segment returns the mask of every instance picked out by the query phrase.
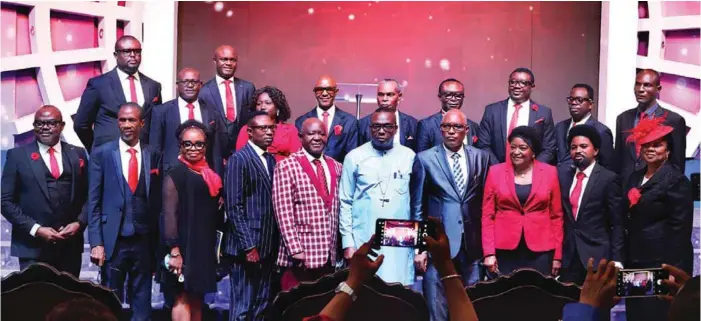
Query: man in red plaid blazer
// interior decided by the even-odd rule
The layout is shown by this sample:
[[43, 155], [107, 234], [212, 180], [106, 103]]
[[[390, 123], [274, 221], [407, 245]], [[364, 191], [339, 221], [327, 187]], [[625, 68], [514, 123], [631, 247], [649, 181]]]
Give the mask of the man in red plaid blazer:
[[342, 165], [330, 157], [322, 155], [327, 142], [327, 132], [323, 122], [316, 118], [308, 118], [301, 126], [299, 135], [303, 148], [276, 165], [273, 184], [273, 204], [282, 239], [277, 260], [277, 264], [284, 269], [281, 282], [282, 290], [288, 290], [303, 281], [313, 281], [334, 271], [333, 266], [336, 256], [339, 206], [338, 182], [342, 169]]

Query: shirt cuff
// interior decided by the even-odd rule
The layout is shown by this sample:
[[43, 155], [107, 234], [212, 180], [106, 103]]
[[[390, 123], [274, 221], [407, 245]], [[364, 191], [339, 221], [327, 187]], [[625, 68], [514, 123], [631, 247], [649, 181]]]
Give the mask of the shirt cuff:
[[624, 267], [621, 262], [615, 261], [614, 260], [615, 267], [619, 268], [620, 269], [624, 269]]
[[31, 229], [29, 233], [31, 236], [35, 237], [35, 235], [38, 229], [42, 227], [41, 225], [35, 223]]

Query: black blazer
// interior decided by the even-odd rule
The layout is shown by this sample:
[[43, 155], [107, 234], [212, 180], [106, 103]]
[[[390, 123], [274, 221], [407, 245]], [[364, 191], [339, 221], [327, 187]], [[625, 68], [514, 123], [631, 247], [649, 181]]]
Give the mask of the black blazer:
[[[345, 157], [349, 152], [357, 147], [359, 142], [358, 123], [357, 119], [352, 115], [342, 110], [336, 106], [334, 117], [331, 124], [331, 131], [328, 135], [328, 139], [327, 144], [324, 150], [325, 154], [333, 158], [338, 162], [343, 163]], [[312, 110], [295, 119], [295, 126], [299, 131], [303, 122], [308, 118], [317, 118], [316, 106]], [[336, 128], [340, 129], [340, 134], [337, 134]]]
[[[604, 124], [590, 117], [585, 124], [594, 127], [597, 131], [601, 139], [601, 145], [599, 149], [599, 153], [596, 161], [602, 166], [610, 170], [614, 170], [614, 160], [613, 137], [611, 130]], [[573, 165], [569, 147], [567, 143], [568, 132], [572, 119], [570, 118], [556, 124], [555, 129], [557, 145], [557, 159], [558, 165]]]
[[[627, 268], [636, 268], [659, 267], [663, 262], [680, 268], [691, 274], [693, 267], [693, 248], [691, 242], [691, 235], [693, 223], [693, 201], [691, 184], [689, 180], [675, 165], [665, 163], [646, 183], [641, 186], [642, 179], [648, 167], [633, 172], [628, 179], [623, 190], [624, 207], [628, 209], [626, 226], [627, 234]], [[630, 189], [639, 188], [641, 195], [637, 204], [632, 205], [628, 196]]]
[[[416, 135], [417, 125], [418, 121], [413, 117], [400, 111], [399, 112], [400, 132], [395, 134], [400, 136], [400, 144], [411, 149], [412, 151], [416, 152], [416, 143], [417, 139]], [[370, 128], [371, 114], [362, 118], [359, 122], [359, 141], [358, 146], [365, 144], [371, 140], [371, 132]]]
[[[82, 95], [78, 109], [74, 119], [74, 130], [85, 147], [89, 152], [93, 146], [97, 146], [120, 137], [116, 115], [119, 110], [119, 106], [127, 102], [117, 73], [116, 68], [104, 74], [90, 79]], [[144, 113], [145, 127], [140, 136], [142, 142], [148, 143], [148, 126], [151, 115], [151, 107], [161, 103], [161, 84], [138, 72], [144, 97]]]
[[[625, 210], [622, 205], [621, 184], [617, 174], [607, 169], [597, 162], [594, 167], [582, 195], [580, 206], [576, 221], [573, 214], [570, 199], [570, 189], [576, 182], [575, 178], [576, 170], [573, 165], [565, 164], [558, 166], [558, 174], [561, 191], [562, 204], [564, 219], [563, 261], [563, 267], [568, 267], [571, 262], [578, 260], [586, 267], [589, 258], [593, 257], [595, 263], [604, 258], [624, 263], [624, 216]], [[579, 256], [574, 258], [575, 248]]]
[[[626, 143], [626, 139], [630, 134], [628, 131], [634, 127], [635, 118], [639, 117], [637, 108], [633, 108], [625, 111], [618, 116], [616, 120], [616, 139], [614, 155], [615, 162], [614, 169], [621, 177], [627, 177], [632, 172], [640, 169], [646, 165], [635, 152], [635, 147], [633, 143]], [[658, 106], [654, 113], [655, 117], [660, 117], [667, 113], [667, 117], [665, 124], [674, 128], [672, 134], [673, 145], [668, 162], [675, 165], [684, 173], [685, 168], [686, 138], [687, 128], [684, 118], [673, 112]]]
[[[2, 176], [1, 208], [2, 214], [12, 225], [12, 234], [11, 255], [23, 258], [38, 258], [43, 250], [52, 251], [51, 247], [47, 246], [42, 240], [29, 234], [35, 223], [45, 227], [51, 227], [57, 230], [61, 227], [73, 222], [79, 221], [84, 228], [87, 223], [87, 213], [84, 208], [88, 192], [88, 160], [86, 151], [80, 147], [61, 142], [63, 162], [70, 162], [72, 174], [71, 209], [68, 217], [59, 218], [54, 215], [54, 210], [48, 198], [48, 189], [45, 177], [47, 169], [44, 161], [40, 158], [38, 145], [36, 141], [8, 150]], [[80, 233], [67, 242], [66, 247], [72, 251], [83, 252], [83, 234]]]
[[[442, 112], [439, 112], [419, 121], [417, 127], [417, 146], [416, 153], [426, 150], [443, 142], [443, 138], [440, 126], [443, 116]], [[480, 128], [478, 124], [467, 118], [467, 122], [469, 127], [469, 131], [467, 135], [467, 145], [474, 146], [478, 138], [477, 136]]]
[[217, 82], [215, 77], [204, 84], [199, 94], [199, 98], [207, 102], [218, 114], [227, 127], [227, 132], [229, 139], [228, 146], [230, 150], [234, 150], [237, 137], [241, 127], [247, 123], [249, 117], [249, 113], [255, 106], [254, 96], [255, 88], [254, 83], [238, 78], [234, 77], [235, 95], [236, 93], [236, 118], [234, 122], [229, 122], [226, 116], [224, 103], [221, 98]]

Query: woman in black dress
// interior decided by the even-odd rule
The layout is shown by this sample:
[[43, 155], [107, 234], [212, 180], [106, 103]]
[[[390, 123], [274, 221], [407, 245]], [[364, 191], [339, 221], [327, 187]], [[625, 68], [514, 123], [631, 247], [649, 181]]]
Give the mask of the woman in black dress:
[[[635, 142], [636, 152], [645, 161], [645, 167], [632, 173], [627, 179], [623, 190], [628, 211], [626, 228], [627, 232], [627, 252], [625, 265], [626, 269], [645, 268], [659, 268], [663, 263], [675, 266], [691, 275], [693, 266], [693, 249], [691, 241], [691, 234], [693, 223], [693, 200], [690, 180], [676, 166], [667, 162], [672, 146], [672, 127], [664, 125], [664, 117], [653, 119], [643, 119], [631, 132], [629, 140]], [[644, 320], [666, 320], [670, 302], [654, 298], [634, 298], [626, 300], [627, 321]]]
[[180, 144], [180, 164], [171, 168], [163, 183], [163, 207], [161, 215], [163, 231], [163, 240], [169, 255], [166, 259], [167, 265], [163, 261], [159, 278], [163, 291], [174, 298], [172, 313], [172, 320], [201, 320], [204, 295], [216, 291], [216, 228], [223, 218], [220, 208], [220, 190], [222, 186], [222, 180], [207, 164], [204, 156], [206, 152], [206, 127], [197, 121], [191, 120], [182, 124], [177, 131]]

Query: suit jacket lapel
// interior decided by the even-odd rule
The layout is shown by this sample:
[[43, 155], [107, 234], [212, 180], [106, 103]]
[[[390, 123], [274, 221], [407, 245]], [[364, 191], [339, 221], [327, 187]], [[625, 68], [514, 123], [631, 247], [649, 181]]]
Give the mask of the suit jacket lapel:
[[144, 175], [145, 179], [146, 197], [148, 201], [150, 192], [150, 183], [151, 155], [150, 150], [146, 147], [148, 146], [141, 144], [142, 160], [143, 165], [142, 168], [142, 172]]
[[542, 166], [536, 161], [534, 165], [532, 176], [532, 186], [531, 191], [525, 203], [526, 207], [527, 206], [533, 198], [536, 193], [541, 186], [542, 184], [543, 179]]
[[262, 161], [254, 149], [250, 145], [248, 141], [243, 149], [251, 160], [255, 169], [261, 173], [259, 174], [266, 178], [262, 179], [269, 188], [265, 190], [270, 190], [272, 182], [272, 178], [269, 173], [265, 168], [266, 168]]
[[[506, 138], [508, 134], [507, 132], [508, 128], [507, 112], [508, 106], [508, 99], [503, 101], [502, 100], [501, 108], [498, 109], [497, 120], [497, 124], [499, 125], [498, 132], [501, 137], [496, 137], [500, 139], [499, 140], [500, 144], [504, 144], [506, 147]], [[496, 142], [492, 142], [493, 145]], [[503, 149], [505, 150], [505, 146]], [[508, 155], [505, 156], [508, 157]]]
[[329, 188], [330, 190], [328, 195], [329, 203], [329, 208], [336, 192], [338, 176], [341, 173], [336, 173], [336, 170], [335, 165], [332, 158], [327, 156], [322, 156], [324, 157], [327, 164], [327, 166], [329, 170], [330, 180], [331, 185]]
[[[295, 157], [301, 166], [303, 170], [309, 178], [314, 186], [316, 190], [318, 195], [323, 199], [325, 204], [328, 206], [328, 197], [327, 193], [323, 190], [323, 186], [320, 179], [317, 175], [315, 169], [306, 157], [303, 152], [302, 153], [298, 153]], [[331, 189], [331, 185], [329, 188]], [[331, 170], [331, 168], [328, 169]]]
[[[48, 189], [46, 181], [46, 172], [47, 168], [39, 152], [38, 143], [34, 142], [33, 144], [29, 144], [26, 149], [27, 155], [28, 160], [29, 158], [29, 164], [37, 181], [42, 191], [48, 200], [49, 198]], [[40, 156], [37, 160], [32, 159], [32, 153]]]
[[126, 103], [126, 97], [124, 96], [124, 92], [117, 72], [115, 67], [115, 69], [113, 69], [110, 76], [111, 78], [111, 86], [113, 93], [117, 99], [120, 105]]
[[531, 99], [530, 104], [529, 115], [528, 126], [530, 127], [534, 127], [535, 123], [538, 119], [538, 113], [533, 107], [534, 105], [538, 105], [533, 101]]
[[216, 78], [216, 76], [209, 84], [207, 88], [210, 94], [215, 105], [213, 108], [216, 107], [216, 112], [228, 122], [228, 121], [224, 112], [224, 107], [223, 103], [221, 99], [221, 95], [218, 88], [218, 84]]
[[407, 115], [399, 111], [400, 123], [400, 130], [398, 134], [400, 135], [400, 144], [403, 146], [407, 145], [406, 144], [407, 136], [406, 134], [409, 126], [408, 121], [409, 121]]
[[63, 142], [61, 142], [62, 148], [62, 156], [66, 157], [71, 167], [72, 173], [71, 191], [71, 195], [70, 199], [72, 203], [75, 196], [76, 179], [80, 172], [79, 163], [78, 157], [74, 149], [74, 148]]
[[447, 160], [447, 156], [444, 147], [438, 147], [435, 156], [437, 159], [447, 179], [450, 183], [453, 189], [454, 193], [454, 197], [458, 200], [462, 200], [462, 196], [460, 194], [454, 179], [451, 168]]
[[576, 171], [576, 169], [572, 168], [565, 173], [564, 174], [564, 183], [561, 187], [561, 195], [563, 195], [563, 211], [569, 214], [567, 216], [570, 220], [574, 221], [574, 216], [573, 218], [574, 213], [572, 213], [571, 208], [572, 206], [569, 199], [570, 191]]
[[115, 147], [117, 147], [116, 148], [112, 150], [112, 155], [114, 167], [114, 170], [116, 175], [117, 181], [120, 185], [120, 190], [122, 194], [122, 197], [125, 197], [125, 180], [123, 176], [123, 173], [120, 153], [119, 146], [118, 142]]
[[466, 145], [464, 145], [465, 158], [467, 173], [467, 177], [465, 177], [466, 183], [465, 194], [462, 196], [463, 200], [466, 200], [468, 196], [477, 186], [475, 182], [473, 173], [478, 173], [478, 170], [476, 169], [477, 163], [475, 160], [475, 155], [469, 152]]
[[[333, 119], [332, 120], [330, 131], [327, 136], [328, 136], [327, 148], [332, 145], [331, 141], [333, 140], [334, 142], [339, 138], [335, 134], [334, 126], [341, 125], [344, 121], [345, 123], [345, 116], [339, 113], [339, 110], [337, 106], [336, 108]], [[311, 113], [316, 114], [316, 110], [315, 109], [311, 111], [313, 112]], [[316, 115], [312, 115], [311, 117], [316, 117]], [[359, 136], [362, 133], [358, 133]]]
[[586, 186], [583, 192], [580, 203], [578, 209], [578, 216], [577, 214], [578, 220], [582, 217], [580, 214], [585, 213], [582, 211], [587, 203], [590, 194], [597, 184], [600, 174], [600, 164], [596, 163], [589, 178]]
[[151, 103], [150, 99], [151, 95], [151, 89], [149, 79], [144, 76], [141, 72], [139, 72], [139, 76], [140, 82], [144, 97], [144, 103], [143, 105], [145, 106]]
[[[515, 175], [512, 167], [507, 165], [506, 170], [506, 175], [504, 175], [504, 182], [503, 182], [509, 191], [509, 194], [513, 201], [518, 207], [523, 209], [524, 207], [520, 202], [515, 189]], [[533, 193], [533, 189], [532, 187], [531, 193]], [[529, 197], [530, 199], [530, 194]]]
[[236, 78], [234, 78], [235, 93], [236, 97], [235, 96], [236, 102], [236, 113], [237, 117], [241, 112], [241, 109], [244, 102], [243, 101], [243, 85], [240, 79]]
[[212, 121], [210, 116], [210, 109], [203, 100], [199, 99], [198, 100], [201, 112], [202, 122], [205, 126], [210, 127], [210, 122]]

